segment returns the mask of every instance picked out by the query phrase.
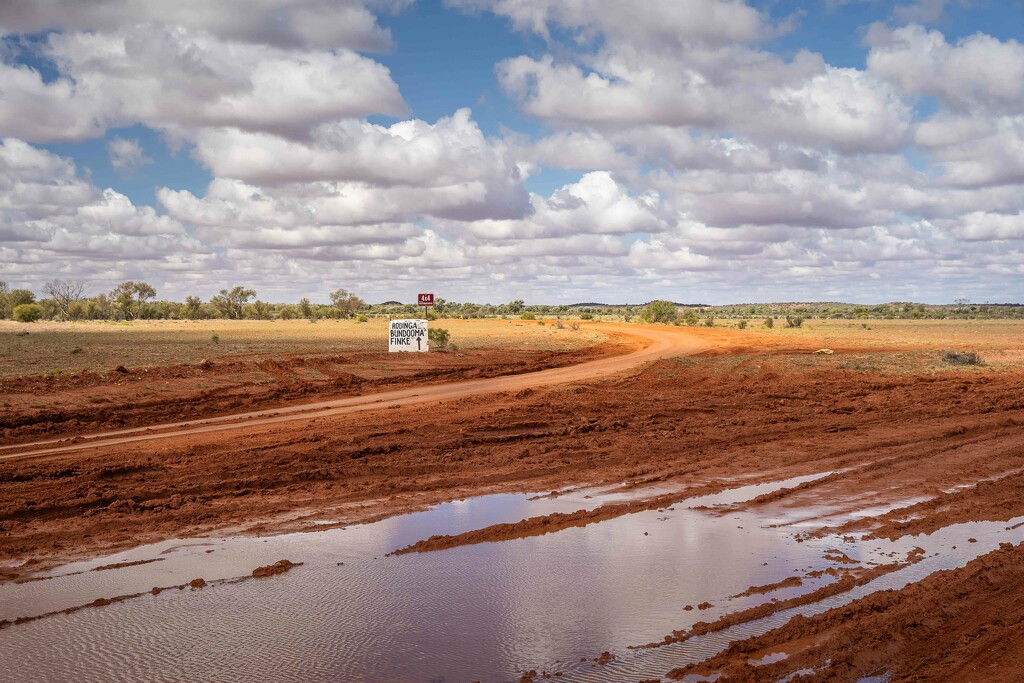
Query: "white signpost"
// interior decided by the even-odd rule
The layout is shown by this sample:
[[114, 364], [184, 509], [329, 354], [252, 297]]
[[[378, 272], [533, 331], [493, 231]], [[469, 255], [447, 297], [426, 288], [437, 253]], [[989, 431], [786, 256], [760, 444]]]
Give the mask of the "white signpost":
[[390, 320], [389, 329], [389, 352], [428, 352], [428, 321], [423, 319]]

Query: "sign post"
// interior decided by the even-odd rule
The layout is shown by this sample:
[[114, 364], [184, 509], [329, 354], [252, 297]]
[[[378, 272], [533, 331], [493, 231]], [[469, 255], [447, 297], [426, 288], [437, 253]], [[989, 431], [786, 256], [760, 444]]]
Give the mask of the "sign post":
[[418, 293], [418, 305], [425, 308], [424, 318], [428, 318], [429, 314], [429, 308], [434, 305], [434, 293]]
[[403, 320], [390, 320], [389, 325], [389, 352], [428, 352], [428, 321], [424, 319], [405, 319]]

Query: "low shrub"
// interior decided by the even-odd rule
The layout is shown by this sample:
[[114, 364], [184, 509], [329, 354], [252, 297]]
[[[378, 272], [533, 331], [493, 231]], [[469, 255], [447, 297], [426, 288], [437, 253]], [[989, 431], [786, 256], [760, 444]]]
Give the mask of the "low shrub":
[[12, 312], [12, 316], [15, 321], [25, 323], [29, 323], [37, 321], [42, 317], [44, 312], [41, 305], [33, 303], [21, 304], [15, 307]]
[[774, 326], [774, 319], [770, 317], [764, 320], [764, 326], [769, 329], [773, 328]]
[[450, 344], [450, 334], [445, 328], [428, 328], [428, 341], [429, 345], [440, 350], [447, 349]]
[[977, 353], [973, 352], [961, 352], [949, 350], [944, 352], [942, 358], [943, 362], [950, 365], [965, 366], [969, 365], [974, 366], [983, 364]]
[[591, 320], [594, 318], [593, 314], [589, 313], [583, 313], [579, 316], [581, 320]]
[[786, 315], [786, 328], [797, 328], [801, 327], [804, 320], [802, 317], [797, 316], [795, 317]]
[[742, 330], [747, 328], [748, 323], [746, 320], [742, 320], [737, 323], [737, 328]]
[[669, 301], [663, 300], [649, 302], [642, 310], [639, 316], [642, 322], [655, 323], [663, 323], [670, 324], [676, 320], [678, 316], [677, 308], [675, 304]]
[[520, 319], [525, 320], [535, 320], [536, 318], [535, 314], [531, 312], [525, 312], [520, 315]]

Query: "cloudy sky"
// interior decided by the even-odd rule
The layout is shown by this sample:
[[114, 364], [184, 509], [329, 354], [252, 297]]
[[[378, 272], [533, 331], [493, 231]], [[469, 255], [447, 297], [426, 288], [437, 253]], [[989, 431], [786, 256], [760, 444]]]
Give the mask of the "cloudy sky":
[[271, 301], [320, 300], [339, 286], [372, 300], [410, 300], [421, 290], [459, 301], [566, 303], [576, 301], [641, 302], [656, 298], [715, 303], [790, 300], [1022, 301], [1024, 292], [1024, 14], [1020, 0], [819, 0], [809, 3], [783, 0], [248, 0], [11, 0], [0, 3], [0, 279], [35, 290], [54, 277], [84, 280], [94, 295], [125, 279], [146, 279], [163, 298], [208, 297], [222, 287], [243, 283]]

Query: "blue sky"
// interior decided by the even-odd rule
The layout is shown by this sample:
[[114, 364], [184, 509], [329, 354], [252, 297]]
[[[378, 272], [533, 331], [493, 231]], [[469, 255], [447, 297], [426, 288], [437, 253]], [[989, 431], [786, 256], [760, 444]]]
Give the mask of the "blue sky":
[[129, 277], [149, 279], [165, 296], [209, 295], [222, 285], [246, 283], [274, 298], [323, 297], [342, 285], [376, 299], [404, 298], [427, 284], [454, 299], [553, 301], [678, 299], [720, 302], [796, 299], [887, 300], [1020, 299], [1024, 164], [1010, 151], [1024, 144], [1024, 11], [1020, 2], [918, 0], [896, 5], [868, 0], [815, 2], [659, 1], [629, 6], [609, 0], [437, 1], [275, 0], [239, 16], [232, 0], [201, 14], [196, 0], [170, 6], [156, 2], [73, 11], [71, 0], [53, 0], [47, 8], [0, 8], [2, 33], [0, 198], [0, 279], [31, 288], [56, 277], [78, 277], [100, 292]]
[[[420, 1], [399, 12], [380, 14], [380, 24], [391, 31], [396, 47], [373, 57], [389, 68], [409, 107], [409, 116], [429, 121], [450, 115], [460, 107], [470, 107], [477, 122], [486, 135], [500, 135], [505, 128], [531, 135], [544, 134], [544, 123], [523, 115], [495, 80], [494, 64], [522, 54], [544, 55], [552, 46], [536, 34], [512, 29], [509, 20], [489, 13], [458, 11], [437, 0]], [[115, 187], [138, 203], [154, 204], [156, 187], [165, 186], [200, 192], [213, 177], [185, 151], [171, 152], [158, 133], [141, 125], [109, 131], [105, 137], [80, 143], [47, 145], [47, 149], [76, 160], [80, 167], [90, 169], [97, 185]], [[765, 46], [787, 58], [802, 49], [821, 53], [830, 64], [863, 69], [867, 50], [861, 43], [867, 25], [889, 19], [889, 3], [856, 1], [839, 4], [830, 9], [825, 3], [779, 2], [751, 3], [780, 21], [792, 21], [794, 28]], [[1021, 37], [1024, 15], [1021, 2], [975, 2], [971, 9], [952, 3], [939, 24], [950, 40], [981, 32], [1010, 39]], [[106, 146], [107, 139], [117, 136], [138, 139], [154, 162], [129, 175], [119, 174], [111, 167]], [[573, 179], [573, 173], [547, 168], [526, 182], [530, 191], [548, 194]], [[53, 66], [28, 54], [20, 60], [55, 76]], [[377, 115], [368, 120], [388, 125], [402, 118]]]

